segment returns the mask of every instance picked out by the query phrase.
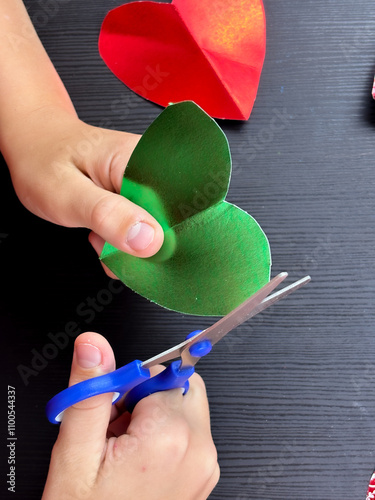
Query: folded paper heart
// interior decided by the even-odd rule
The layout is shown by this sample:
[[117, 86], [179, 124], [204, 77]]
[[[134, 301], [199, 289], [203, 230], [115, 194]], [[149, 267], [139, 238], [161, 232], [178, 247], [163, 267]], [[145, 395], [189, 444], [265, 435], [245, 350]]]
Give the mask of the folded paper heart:
[[143, 1], [129, 3], [111, 10], [104, 20], [99, 37], [99, 51], [104, 61], [115, 75], [131, 89], [143, 97], [163, 106], [186, 100], [194, 101], [213, 117], [240, 120], [249, 119], [256, 95], [265, 54], [265, 16], [262, 0], [173, 0], [172, 4]]
[[167, 308], [188, 314], [205, 315], [225, 315], [269, 281], [271, 261], [268, 240], [258, 224], [249, 214], [224, 200], [228, 189], [231, 171], [231, 160], [229, 148], [225, 135], [214, 121], [200, 108], [192, 102], [183, 102], [166, 108], [145, 132], [136, 147], [125, 170], [121, 194], [153, 215], [163, 227], [165, 238], [162, 248], [155, 256], [143, 259], [126, 254], [106, 243], [100, 258], [125, 284], [138, 293]]

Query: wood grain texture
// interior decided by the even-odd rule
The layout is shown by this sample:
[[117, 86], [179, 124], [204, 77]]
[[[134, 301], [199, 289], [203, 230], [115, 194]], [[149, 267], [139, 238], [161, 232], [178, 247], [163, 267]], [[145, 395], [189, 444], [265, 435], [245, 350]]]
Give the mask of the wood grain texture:
[[[220, 122], [229, 140], [233, 158], [233, 173], [228, 199], [254, 215], [269, 237], [273, 258], [273, 272], [290, 271], [290, 281], [311, 273], [313, 281], [305, 288], [237, 330], [197, 367], [206, 381], [211, 408], [212, 430], [219, 454], [221, 481], [210, 497], [214, 500], [260, 500], [274, 498], [285, 500], [365, 499], [367, 484], [375, 464], [374, 323], [375, 276], [374, 271], [374, 145], [375, 107], [370, 95], [375, 61], [375, 23], [372, 0], [264, 0], [267, 18], [267, 54], [256, 103], [250, 120], [246, 123]], [[41, 350], [48, 340], [48, 332], [57, 333], [70, 321], [76, 321], [82, 330], [98, 331], [107, 336], [117, 354], [118, 366], [136, 358], [144, 359], [175, 343], [191, 330], [211, 324], [209, 318], [199, 319], [167, 311], [124, 289], [91, 321], [77, 312], [80, 304], [106, 287], [108, 282], [87, 242], [87, 231], [59, 228], [30, 215], [17, 201], [4, 164], [0, 172], [0, 233], [9, 235], [0, 242], [1, 287], [0, 292], [0, 328], [6, 343], [3, 382], [17, 387], [17, 494], [1, 497], [33, 500], [40, 497], [48, 467], [49, 454], [57, 432], [44, 418], [44, 403], [67, 384], [73, 341], [64, 349], [25, 388], [17, 372], [17, 365], [30, 363], [32, 349]], [[68, 89], [81, 118], [92, 124], [142, 133], [162, 109], [129, 92], [106, 68], [97, 51], [98, 30], [106, 12], [123, 1], [56, 1], [58, 13], [37, 26], [41, 38]], [[31, 15], [36, 22], [43, 3], [26, 1]], [[3, 473], [1, 488], [6, 487]]]

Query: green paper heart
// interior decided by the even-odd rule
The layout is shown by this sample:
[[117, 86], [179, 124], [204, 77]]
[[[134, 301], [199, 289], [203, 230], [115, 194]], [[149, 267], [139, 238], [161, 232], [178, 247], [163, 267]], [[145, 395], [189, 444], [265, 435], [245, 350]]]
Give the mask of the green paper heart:
[[127, 286], [150, 300], [170, 309], [189, 314], [204, 315], [225, 315], [269, 281], [271, 261], [268, 240], [259, 225], [250, 215], [224, 200], [228, 189], [231, 170], [231, 157], [226, 137], [214, 120], [192, 102], [187, 101], [167, 107], [145, 132], [135, 149], [127, 165], [120, 194], [147, 210], [162, 226], [165, 237], [163, 246], [155, 256], [143, 259], [125, 254], [106, 242], [100, 258]]

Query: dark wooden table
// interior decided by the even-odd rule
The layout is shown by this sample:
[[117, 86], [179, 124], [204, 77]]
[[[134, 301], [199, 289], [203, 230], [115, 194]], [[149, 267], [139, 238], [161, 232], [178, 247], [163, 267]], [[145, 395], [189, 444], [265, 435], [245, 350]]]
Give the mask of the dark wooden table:
[[[229, 139], [233, 158], [233, 174], [228, 199], [255, 216], [268, 235], [273, 257], [273, 275], [287, 269], [291, 281], [310, 273], [313, 280], [307, 287], [239, 329], [198, 367], [206, 382], [211, 408], [212, 428], [219, 455], [221, 479], [211, 499], [364, 500], [369, 478], [375, 464], [374, 275], [375, 220], [374, 199], [375, 107], [370, 95], [375, 59], [375, 21], [373, 0], [264, 0], [267, 17], [267, 53], [256, 104], [248, 123], [219, 122]], [[57, 334], [72, 320], [83, 330], [99, 331], [111, 341], [119, 366], [135, 358], [144, 359], [175, 343], [191, 330], [211, 324], [211, 318], [189, 317], [160, 308], [126, 289], [91, 317], [79, 315], [79, 307], [108, 287], [108, 280], [87, 242], [87, 230], [61, 228], [34, 217], [19, 204], [4, 163], [0, 171], [0, 247], [1, 285], [0, 325], [3, 341], [3, 421], [1, 498], [40, 499], [47, 471], [50, 451], [58, 430], [47, 422], [44, 413], [45, 401], [67, 385], [73, 341], [24, 385], [16, 368], [21, 364], [29, 366], [34, 350], [40, 352], [49, 341], [48, 333]], [[26, 1], [41, 38], [67, 88], [81, 118], [92, 124], [141, 133], [162, 110], [132, 93], [113, 76], [99, 57], [96, 40], [106, 11], [123, 2], [114, 0], [66, 1], [52, 0], [58, 11], [42, 16], [44, 2]], [[6, 385], [16, 387], [17, 435], [16, 494], [6, 493]]]

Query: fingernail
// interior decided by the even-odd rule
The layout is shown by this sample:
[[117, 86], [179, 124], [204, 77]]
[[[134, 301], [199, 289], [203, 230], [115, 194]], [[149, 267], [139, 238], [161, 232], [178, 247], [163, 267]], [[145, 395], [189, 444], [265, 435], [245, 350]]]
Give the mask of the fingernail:
[[155, 232], [152, 226], [146, 223], [142, 222], [138, 222], [130, 228], [127, 237], [127, 243], [132, 249], [137, 251], [146, 249], [150, 245], [154, 238]]
[[75, 350], [77, 358], [78, 365], [82, 368], [93, 368], [99, 365], [102, 359], [101, 352], [98, 348], [90, 344], [85, 343], [81, 343], [76, 346], [76, 350]]

